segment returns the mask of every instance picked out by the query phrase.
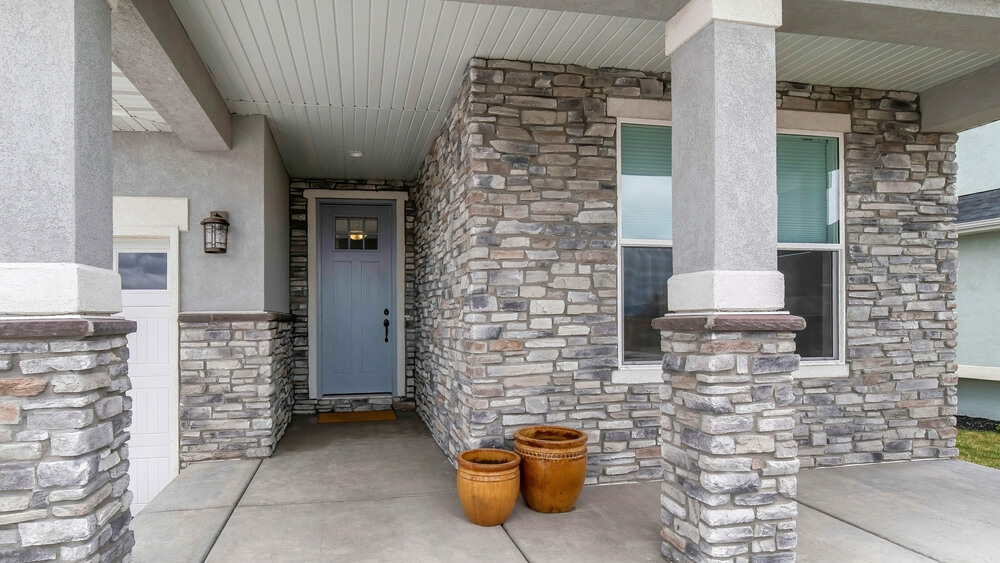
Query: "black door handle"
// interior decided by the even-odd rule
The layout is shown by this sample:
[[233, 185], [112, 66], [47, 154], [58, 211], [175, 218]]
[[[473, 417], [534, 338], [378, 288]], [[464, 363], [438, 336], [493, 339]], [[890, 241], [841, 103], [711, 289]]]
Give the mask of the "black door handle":
[[383, 325], [385, 328], [385, 342], [389, 342], [389, 330], [390, 322], [387, 318], [383, 321]]

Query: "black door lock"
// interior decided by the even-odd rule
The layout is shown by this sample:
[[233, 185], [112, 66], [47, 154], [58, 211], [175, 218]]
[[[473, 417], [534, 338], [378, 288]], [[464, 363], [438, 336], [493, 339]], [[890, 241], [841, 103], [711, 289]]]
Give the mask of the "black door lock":
[[387, 318], [383, 321], [383, 325], [385, 328], [385, 343], [389, 342], [389, 330], [390, 322]]

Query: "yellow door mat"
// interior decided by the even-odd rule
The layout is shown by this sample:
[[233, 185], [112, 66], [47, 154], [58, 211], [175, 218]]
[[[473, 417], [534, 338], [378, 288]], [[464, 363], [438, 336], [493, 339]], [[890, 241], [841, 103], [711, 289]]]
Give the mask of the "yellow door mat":
[[393, 410], [382, 410], [380, 411], [371, 411], [344, 413], [321, 413], [318, 417], [318, 423], [324, 423], [358, 422], [383, 421], [397, 420]]

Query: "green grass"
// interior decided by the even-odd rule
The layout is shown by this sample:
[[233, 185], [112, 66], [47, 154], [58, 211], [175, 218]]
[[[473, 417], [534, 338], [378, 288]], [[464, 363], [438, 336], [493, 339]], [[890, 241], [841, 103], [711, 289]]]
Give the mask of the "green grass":
[[969, 462], [993, 468], [1000, 469], [1000, 433], [993, 432], [968, 430], [958, 429], [957, 446], [960, 452], [959, 458]]

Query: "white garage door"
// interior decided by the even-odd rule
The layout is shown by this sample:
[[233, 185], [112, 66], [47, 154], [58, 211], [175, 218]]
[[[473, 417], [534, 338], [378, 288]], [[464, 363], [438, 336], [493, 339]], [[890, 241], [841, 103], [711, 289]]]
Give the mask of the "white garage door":
[[171, 353], [172, 328], [176, 325], [171, 306], [174, 300], [174, 288], [169, 287], [167, 241], [116, 239], [115, 263], [122, 280], [123, 317], [137, 322], [137, 331], [128, 336], [129, 358], [128, 362], [132, 388], [128, 393], [132, 400], [133, 419], [129, 447], [129, 488], [134, 496], [132, 507], [133, 516], [138, 513], [177, 475], [175, 427], [177, 423], [176, 400], [177, 371]]

